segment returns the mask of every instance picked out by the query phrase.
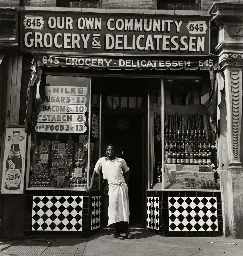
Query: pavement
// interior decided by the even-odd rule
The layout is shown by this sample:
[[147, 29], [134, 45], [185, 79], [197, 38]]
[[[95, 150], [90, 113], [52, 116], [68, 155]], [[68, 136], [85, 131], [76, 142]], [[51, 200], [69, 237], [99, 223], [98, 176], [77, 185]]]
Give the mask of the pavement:
[[101, 231], [87, 238], [67, 234], [55, 236], [54, 235], [41, 237], [37, 236], [28, 237], [22, 240], [8, 241], [0, 241], [0, 256], [15, 256], [19, 255], [24, 256], [77, 256], [75, 255], [84, 256], [137, 256], [212, 256], [243, 256], [243, 239], [237, 239], [221, 237], [165, 237], [146, 230], [141, 230], [139, 231], [132, 231], [133, 238], [128, 240], [115, 239], [110, 231]]

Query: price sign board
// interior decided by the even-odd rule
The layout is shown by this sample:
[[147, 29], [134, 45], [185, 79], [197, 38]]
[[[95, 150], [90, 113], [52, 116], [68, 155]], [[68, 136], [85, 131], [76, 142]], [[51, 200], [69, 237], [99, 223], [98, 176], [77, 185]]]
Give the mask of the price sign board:
[[[85, 133], [87, 130], [87, 112], [90, 99], [90, 78], [82, 78], [80, 85], [49, 85], [45, 86], [45, 95], [44, 102], [38, 106], [37, 111], [37, 124], [35, 128], [36, 132], [49, 133]], [[59, 80], [63, 78], [59, 76]], [[72, 78], [75, 80], [75, 77]]]

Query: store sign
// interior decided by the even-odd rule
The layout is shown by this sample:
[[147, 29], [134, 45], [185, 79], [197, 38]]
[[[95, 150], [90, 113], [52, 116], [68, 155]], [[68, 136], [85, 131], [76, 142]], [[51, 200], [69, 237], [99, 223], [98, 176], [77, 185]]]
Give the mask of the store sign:
[[98, 68], [121, 69], [123, 68], [128, 69], [157, 69], [161, 70], [174, 69], [178, 70], [179, 69], [195, 69], [208, 70], [216, 67], [217, 59], [212, 57], [193, 57], [187, 58], [183, 57], [171, 58], [173, 57], [157, 58], [150, 58], [146, 57], [142, 58], [135, 57], [131, 58], [130, 57], [116, 58], [90, 57], [57, 56], [53, 55], [43, 55], [41, 56], [37, 56], [37, 59], [40, 61], [41, 65], [53, 67], [63, 66], [68, 67], [94, 68]]
[[35, 128], [37, 132], [56, 133], [84, 133], [87, 131], [87, 127], [86, 122], [87, 122], [86, 113], [88, 108], [89, 98], [89, 85], [85, 86], [45, 86], [45, 101], [39, 106], [37, 111], [38, 115], [37, 120], [37, 124]]
[[3, 167], [2, 174], [2, 180], [1, 193], [6, 194], [23, 194], [24, 185], [25, 169], [25, 165], [26, 143], [26, 138], [27, 136], [25, 132], [25, 128], [6, 128], [4, 151]]
[[25, 9], [21, 14], [21, 51], [36, 53], [41, 53], [78, 55], [95, 54], [118, 55], [157, 55], [161, 56], [176, 55], [187, 55], [198, 56], [210, 54], [210, 47], [209, 37], [210, 31], [209, 16], [183, 16], [155, 14], [143, 14], [139, 13], [135, 14], [122, 13], [78, 12], [47, 11], [39, 10], [38, 13], [32, 10]]

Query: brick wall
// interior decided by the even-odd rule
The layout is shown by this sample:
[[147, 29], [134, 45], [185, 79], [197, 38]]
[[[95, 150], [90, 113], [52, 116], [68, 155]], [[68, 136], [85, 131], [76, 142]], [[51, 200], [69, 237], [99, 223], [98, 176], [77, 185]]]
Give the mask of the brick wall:
[[21, 0], [0, 0], [0, 7], [15, 7], [19, 6], [19, 4]]
[[118, 9], [116, 8], [131, 9], [156, 9], [157, 7], [157, 1], [155, 0], [102, 0], [102, 5], [101, 3], [102, 8], [111, 8]]
[[26, 4], [24, 5], [33, 6], [44, 7], [46, 6], [51, 7], [55, 7], [56, 5], [56, 0], [25, 0]]
[[217, 2], [221, 0], [201, 0], [201, 10], [205, 11], [209, 11], [214, 2]]

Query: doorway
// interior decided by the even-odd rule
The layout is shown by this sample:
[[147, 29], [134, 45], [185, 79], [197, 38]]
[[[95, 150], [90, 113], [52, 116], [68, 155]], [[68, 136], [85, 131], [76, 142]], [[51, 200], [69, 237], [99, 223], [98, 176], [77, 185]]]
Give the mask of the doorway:
[[123, 158], [130, 169], [129, 176], [129, 195], [130, 217], [130, 224], [134, 226], [144, 226], [145, 212], [145, 184], [144, 180], [145, 176], [145, 162], [144, 158], [145, 152], [145, 147], [144, 143], [145, 139], [145, 118], [146, 114], [145, 107], [146, 106], [145, 102], [147, 90], [144, 81], [141, 83], [140, 79], [116, 79], [115, 83], [112, 82], [113, 88], [109, 87], [110, 81], [104, 86], [103, 95], [103, 144], [103, 149], [108, 144], [113, 144], [117, 150], [117, 156]]

